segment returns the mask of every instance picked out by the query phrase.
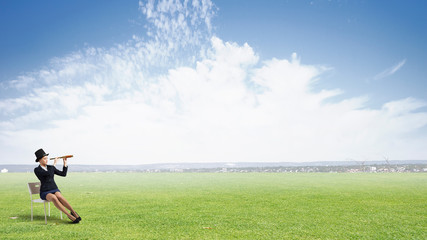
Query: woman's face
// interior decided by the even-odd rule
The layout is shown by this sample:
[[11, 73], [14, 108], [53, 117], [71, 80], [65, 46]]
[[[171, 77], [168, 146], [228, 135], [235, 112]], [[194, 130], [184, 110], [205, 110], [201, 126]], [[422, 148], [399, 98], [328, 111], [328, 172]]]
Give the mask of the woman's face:
[[39, 160], [40, 164], [43, 165], [47, 165], [48, 161], [48, 158], [49, 157], [45, 156]]

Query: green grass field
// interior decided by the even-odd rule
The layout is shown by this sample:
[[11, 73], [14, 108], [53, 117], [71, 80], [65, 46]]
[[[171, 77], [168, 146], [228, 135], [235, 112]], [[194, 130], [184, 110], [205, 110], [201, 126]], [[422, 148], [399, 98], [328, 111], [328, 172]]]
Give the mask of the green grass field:
[[307, 174], [261, 173], [76, 173], [70, 172], [65, 179], [56, 175], [55, 179], [63, 194], [67, 198], [83, 219], [79, 224], [70, 224], [68, 218], [60, 219], [59, 211], [52, 204], [51, 216], [45, 226], [42, 204], [36, 204], [34, 209], [35, 219], [30, 222], [30, 205], [28, 189], [26, 184], [37, 180], [33, 173], [14, 173], [0, 174], [0, 239], [7, 239], [427, 239], [427, 174], [353, 174], [311, 173]]

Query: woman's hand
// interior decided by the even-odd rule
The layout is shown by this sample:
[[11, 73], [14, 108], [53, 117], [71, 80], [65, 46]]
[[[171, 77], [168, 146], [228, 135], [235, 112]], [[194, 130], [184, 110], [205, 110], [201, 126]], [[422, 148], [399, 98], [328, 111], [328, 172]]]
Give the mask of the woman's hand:
[[63, 158], [63, 166], [66, 167], [67, 167], [67, 158]]

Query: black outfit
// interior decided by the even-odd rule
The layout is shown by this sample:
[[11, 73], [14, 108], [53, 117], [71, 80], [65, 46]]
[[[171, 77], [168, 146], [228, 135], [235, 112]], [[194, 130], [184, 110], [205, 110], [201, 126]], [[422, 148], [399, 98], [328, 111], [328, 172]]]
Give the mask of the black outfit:
[[[56, 167], [49, 165], [46, 166], [47, 170], [48, 171], [44, 170], [40, 165], [34, 169], [34, 172], [41, 183], [40, 190], [40, 195], [41, 199], [46, 200], [46, 196], [50, 193], [54, 194], [56, 192], [60, 192], [54, 180], [54, 174], [65, 177], [67, 173], [68, 167], [63, 166], [63, 170], [59, 171]], [[72, 211], [71, 214], [77, 218], [72, 222], [74, 223], [78, 223], [81, 221], [81, 217], [76, 217]]]
[[45, 171], [40, 165], [34, 169], [34, 171], [37, 177], [40, 181], [41, 182], [40, 193], [45, 192], [56, 189], [58, 189], [58, 188], [54, 180], [54, 174], [65, 177], [66, 176], [68, 167], [64, 166], [62, 171], [60, 171], [53, 166], [48, 165], [46, 166], [48, 171]]

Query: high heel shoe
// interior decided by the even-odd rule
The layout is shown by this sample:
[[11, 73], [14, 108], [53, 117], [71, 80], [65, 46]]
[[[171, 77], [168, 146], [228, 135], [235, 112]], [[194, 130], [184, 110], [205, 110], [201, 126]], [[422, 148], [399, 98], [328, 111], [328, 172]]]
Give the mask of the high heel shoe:
[[71, 220], [73, 219], [69, 218], [72, 222], [74, 224], [79, 223], [78, 217], [77, 219], [74, 215], [75, 219], [76, 220]]
[[[77, 219], [75, 220], [81, 221], [81, 217], [79, 215], [78, 217], [73, 214], [73, 212], [71, 212], [69, 213]], [[78, 216], [77, 212], [76, 213]]]

